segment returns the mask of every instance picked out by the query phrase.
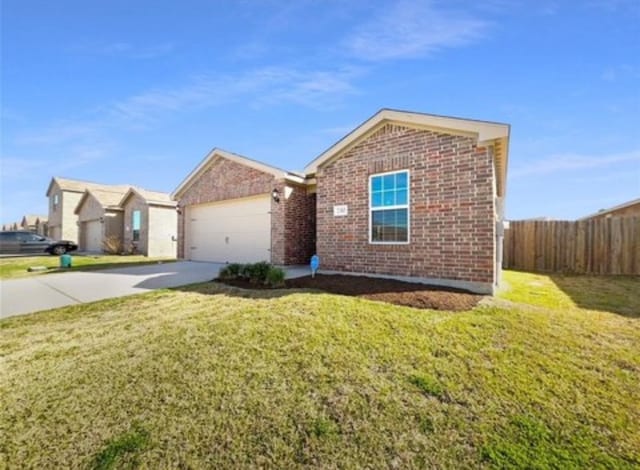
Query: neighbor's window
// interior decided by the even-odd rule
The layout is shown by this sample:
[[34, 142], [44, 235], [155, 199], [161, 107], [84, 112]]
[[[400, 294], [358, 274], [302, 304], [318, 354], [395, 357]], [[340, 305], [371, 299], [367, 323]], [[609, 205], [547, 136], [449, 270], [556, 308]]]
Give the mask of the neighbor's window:
[[59, 203], [59, 194], [55, 194], [53, 198], [53, 209], [54, 211], [58, 209], [57, 208]]
[[140, 235], [141, 218], [141, 214], [139, 210], [134, 210], [132, 213], [132, 240], [135, 241], [139, 241]]
[[370, 176], [370, 243], [409, 243], [409, 171], [403, 171], [374, 175]]

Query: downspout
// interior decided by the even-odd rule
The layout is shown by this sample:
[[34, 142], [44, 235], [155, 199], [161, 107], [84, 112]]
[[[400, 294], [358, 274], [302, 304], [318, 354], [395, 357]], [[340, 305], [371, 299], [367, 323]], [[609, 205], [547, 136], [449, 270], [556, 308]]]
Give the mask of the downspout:
[[496, 244], [495, 251], [496, 255], [495, 276], [495, 283], [494, 287], [496, 288], [500, 286], [502, 282], [502, 267], [503, 257], [504, 235], [504, 197], [497, 196], [495, 201], [496, 209], [496, 226], [495, 230]]

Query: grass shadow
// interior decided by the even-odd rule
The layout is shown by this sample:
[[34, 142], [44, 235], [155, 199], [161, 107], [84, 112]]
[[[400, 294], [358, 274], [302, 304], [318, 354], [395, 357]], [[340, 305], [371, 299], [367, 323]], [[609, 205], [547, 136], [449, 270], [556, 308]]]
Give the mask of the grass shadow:
[[605, 311], [632, 318], [640, 318], [640, 276], [604, 276], [582, 275], [568, 275], [554, 274], [549, 276], [553, 283], [579, 307], [584, 309]]

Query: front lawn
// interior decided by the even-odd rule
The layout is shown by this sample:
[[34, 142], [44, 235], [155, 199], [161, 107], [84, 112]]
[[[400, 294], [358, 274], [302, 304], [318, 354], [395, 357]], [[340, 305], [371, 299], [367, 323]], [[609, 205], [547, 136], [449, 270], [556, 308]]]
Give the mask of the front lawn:
[[[72, 268], [59, 268], [60, 261], [58, 256], [42, 256], [14, 257], [0, 258], [0, 279], [4, 279], [58, 272], [66, 272], [72, 270], [96, 270], [148, 264], [154, 264], [161, 260], [163, 262], [174, 261], [174, 259], [160, 258], [150, 258], [139, 255], [131, 256], [109, 255], [78, 255], [71, 253], [72, 259]], [[48, 269], [45, 271], [28, 272], [28, 267], [43, 266]]]
[[[560, 286], [530, 274], [506, 273], [513, 290], [502, 295], [508, 299], [460, 313], [420, 310], [357, 298], [300, 291], [242, 291], [210, 283], [66, 308], [0, 321], [0, 350], [3, 372], [0, 377], [0, 460], [10, 468], [292, 468], [477, 468], [637, 468], [640, 464], [640, 320], [624, 314], [583, 309], [578, 301], [559, 303], [530, 301], [529, 282], [542, 282], [548, 297], [566, 295]], [[599, 287], [615, 293], [616, 278], [603, 278]], [[640, 310], [639, 294], [627, 300], [628, 309]], [[640, 292], [640, 279], [623, 280]], [[572, 282], [591, 282], [586, 277]]]

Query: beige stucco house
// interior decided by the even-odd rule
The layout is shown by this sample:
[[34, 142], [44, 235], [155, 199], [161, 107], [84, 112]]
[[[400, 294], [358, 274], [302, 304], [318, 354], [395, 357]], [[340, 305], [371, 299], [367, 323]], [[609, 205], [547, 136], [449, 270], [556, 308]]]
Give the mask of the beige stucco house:
[[31, 231], [43, 236], [48, 236], [47, 216], [41, 215], [37, 215], [29, 214], [24, 216], [23, 217], [20, 226], [22, 230]]
[[177, 252], [177, 221], [176, 202], [171, 199], [170, 195], [166, 193], [150, 191], [135, 187], [131, 187], [125, 194], [119, 202], [119, 207], [123, 210], [124, 224], [123, 237], [125, 250], [145, 255], [151, 257], [175, 257]]
[[105, 250], [105, 241], [110, 238], [114, 238], [120, 247], [117, 251], [122, 251], [123, 229], [123, 209], [118, 205], [126, 190], [110, 191], [98, 189], [86, 189], [74, 211], [78, 218], [79, 238], [79, 247], [80, 251], [101, 252]]
[[19, 229], [21, 225], [16, 222], [14, 222], [12, 223], [3, 224], [2, 229], [4, 231], [14, 231]]
[[79, 242], [79, 236], [78, 217], [75, 210], [86, 189], [90, 189], [112, 191], [126, 191], [129, 186], [115, 185], [107, 185], [72, 179], [57, 177], [53, 177], [47, 189], [46, 195], [49, 200], [49, 212], [48, 216], [49, 234], [50, 238], [69, 240]]

